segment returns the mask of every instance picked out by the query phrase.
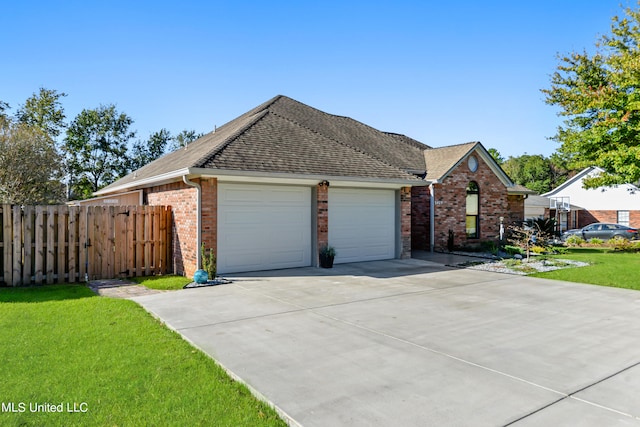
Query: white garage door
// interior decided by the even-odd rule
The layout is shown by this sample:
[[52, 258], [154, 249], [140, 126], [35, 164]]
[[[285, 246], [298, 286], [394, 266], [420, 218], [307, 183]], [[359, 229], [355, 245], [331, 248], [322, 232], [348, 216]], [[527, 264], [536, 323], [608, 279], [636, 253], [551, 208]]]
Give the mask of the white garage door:
[[395, 258], [395, 192], [391, 190], [345, 189], [329, 188], [329, 244], [336, 249], [335, 263], [341, 263], [388, 259]]
[[227, 184], [221, 183], [218, 188], [218, 272], [225, 273], [253, 271], [307, 266], [311, 265], [311, 189], [307, 187], [271, 186], [240, 184]]

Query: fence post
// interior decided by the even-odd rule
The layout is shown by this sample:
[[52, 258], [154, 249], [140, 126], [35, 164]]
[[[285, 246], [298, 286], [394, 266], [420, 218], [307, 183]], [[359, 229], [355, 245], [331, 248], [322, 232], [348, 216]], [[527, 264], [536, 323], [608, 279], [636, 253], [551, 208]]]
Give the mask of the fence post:
[[20, 206], [13, 206], [13, 260], [12, 283], [13, 286], [18, 286], [21, 284], [22, 274], [22, 211]]
[[12, 274], [13, 269], [12, 262], [12, 210], [9, 204], [2, 205], [3, 213], [3, 276], [5, 284], [9, 285], [13, 283]]
[[43, 278], [44, 264], [45, 254], [44, 250], [45, 244], [45, 237], [44, 208], [43, 206], [36, 206], [35, 229], [35, 284], [42, 284]]

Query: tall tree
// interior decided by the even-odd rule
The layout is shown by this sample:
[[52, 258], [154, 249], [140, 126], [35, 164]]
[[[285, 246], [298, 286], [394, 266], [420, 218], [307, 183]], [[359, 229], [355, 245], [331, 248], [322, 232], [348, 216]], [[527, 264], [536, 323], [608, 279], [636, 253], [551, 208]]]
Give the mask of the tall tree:
[[63, 161], [62, 157], [51, 143], [50, 137], [37, 127], [11, 121], [5, 117], [0, 117], [0, 203], [17, 204], [42, 204], [59, 203], [64, 200], [64, 187], [61, 182], [63, 175]]
[[89, 110], [84, 110], [72, 121], [67, 130], [64, 145], [70, 178], [70, 196], [74, 198], [88, 198], [97, 190], [126, 174], [128, 169], [127, 150], [129, 141], [135, 137], [135, 131], [130, 130], [133, 120], [125, 114], [117, 111], [114, 105], [108, 105]]
[[9, 104], [5, 102], [0, 100], [0, 118], [7, 118], [6, 109], [7, 111], [10, 107]]
[[510, 157], [502, 164], [502, 168], [513, 181], [539, 193], [548, 192], [551, 188], [551, 168], [550, 161], [542, 155], [530, 155], [526, 154], [518, 157]]
[[171, 152], [175, 151], [181, 148], [186, 147], [190, 143], [194, 141], [205, 134], [198, 133], [194, 130], [187, 130], [185, 129], [173, 138], [172, 144], [168, 147], [168, 151]]
[[169, 131], [164, 128], [152, 134], [147, 141], [136, 141], [133, 146], [130, 158], [129, 169], [131, 170], [135, 170], [158, 158], [164, 154], [169, 142], [173, 139]]
[[490, 155], [491, 155], [498, 165], [502, 165], [504, 163], [505, 159], [503, 158], [498, 150], [494, 148], [490, 148], [487, 150]]
[[19, 122], [41, 129], [45, 134], [50, 136], [52, 140], [55, 140], [66, 126], [65, 121], [66, 117], [60, 99], [68, 94], [43, 88], [40, 88], [39, 92], [34, 94], [26, 100], [25, 104], [20, 107], [16, 113], [16, 117]]
[[560, 107], [559, 115], [565, 118], [553, 139], [560, 143], [559, 153], [565, 158], [570, 168], [581, 168], [593, 165], [602, 167], [608, 173], [584, 181], [586, 187], [591, 188], [603, 185], [637, 182], [640, 178], [640, 11], [627, 8], [622, 19], [617, 16], [612, 19], [611, 34], [602, 36], [597, 43], [595, 53], [575, 52], [559, 58], [560, 63], [551, 78], [551, 88], [541, 90], [546, 96], [545, 103]]

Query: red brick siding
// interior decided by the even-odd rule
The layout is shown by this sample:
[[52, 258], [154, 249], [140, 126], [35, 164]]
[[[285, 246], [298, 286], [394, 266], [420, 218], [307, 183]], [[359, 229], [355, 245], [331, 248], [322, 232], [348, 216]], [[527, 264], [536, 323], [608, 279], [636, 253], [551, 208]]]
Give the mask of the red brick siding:
[[[575, 228], [581, 228], [592, 223], [598, 222], [611, 223], [617, 223], [618, 218], [617, 215], [618, 211], [614, 210], [582, 210], [578, 212], [578, 226]], [[633, 210], [629, 212], [630, 227], [640, 227], [640, 211]]]
[[411, 247], [412, 213], [412, 198], [411, 187], [403, 187], [400, 191], [400, 216], [401, 225], [400, 223], [401, 235], [401, 245], [402, 245], [400, 259], [411, 258]]
[[508, 207], [508, 211], [504, 216], [503, 214], [504, 219], [505, 227], [510, 224], [517, 223], [522, 223], [524, 220], [524, 210], [525, 200], [524, 196], [518, 195], [508, 195], [507, 198]]
[[[171, 205], [173, 214], [172, 233], [173, 237], [172, 248], [174, 273], [191, 277], [197, 268], [197, 193], [196, 189], [181, 182], [177, 182], [145, 189], [145, 200], [150, 205]], [[202, 240], [208, 248], [213, 248], [217, 251], [217, 179], [195, 179], [192, 181], [200, 183], [202, 190]]]
[[[328, 185], [317, 184], [316, 201], [316, 210], [317, 228], [316, 232], [317, 242], [317, 248], [318, 252], [324, 246], [328, 245]], [[318, 265], [318, 259], [315, 265]]]
[[[462, 162], [441, 184], [434, 184], [435, 204], [434, 208], [435, 234], [435, 249], [440, 250], [447, 250], [448, 231], [453, 229], [454, 237], [454, 245], [458, 247], [473, 246], [485, 240], [496, 240], [499, 235], [500, 216], [507, 218], [509, 214], [509, 207], [507, 189], [484, 161], [478, 156], [479, 165], [476, 172], [471, 172], [468, 168], [466, 162]], [[479, 239], [468, 239], [466, 235], [466, 189], [470, 181], [474, 181], [478, 183], [480, 196], [479, 211]]]
[[429, 187], [411, 187], [411, 244], [413, 250], [426, 250], [430, 249], [430, 209], [430, 198]]

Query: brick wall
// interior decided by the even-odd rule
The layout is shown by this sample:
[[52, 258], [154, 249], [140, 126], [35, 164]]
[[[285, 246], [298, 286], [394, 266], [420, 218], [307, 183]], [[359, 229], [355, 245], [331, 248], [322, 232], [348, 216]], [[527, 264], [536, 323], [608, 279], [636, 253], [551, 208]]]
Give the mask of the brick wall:
[[[317, 231], [316, 229], [317, 237], [317, 248], [318, 252], [323, 247], [328, 245], [328, 193], [329, 189], [328, 185], [318, 184], [317, 187], [316, 205]], [[316, 260], [316, 265], [318, 265], [318, 260]]]
[[411, 187], [411, 246], [413, 250], [430, 250], [430, 224], [429, 220], [430, 216], [430, 198], [429, 187]]
[[[578, 226], [575, 228], [581, 228], [592, 223], [600, 222], [609, 223], [617, 223], [618, 218], [616, 210], [582, 210], [578, 212]], [[640, 211], [634, 210], [629, 212], [629, 225], [632, 227], [640, 227]]]
[[401, 251], [400, 258], [402, 259], [411, 258], [411, 248], [412, 206], [411, 204], [412, 200], [412, 196], [411, 187], [403, 187], [400, 191], [400, 220], [401, 222], [400, 226], [401, 232]]
[[[481, 241], [496, 240], [499, 235], [499, 217], [509, 217], [509, 206], [506, 188], [481, 157], [477, 156], [479, 164], [476, 172], [471, 172], [467, 166], [467, 162], [463, 162], [440, 184], [434, 184], [435, 204], [434, 208], [435, 232], [435, 249], [440, 250], [446, 250], [449, 229], [454, 231], [454, 245], [458, 247], [478, 246]], [[480, 197], [479, 210], [479, 239], [469, 239], [466, 235], [466, 189], [470, 181], [474, 181], [478, 184]]]
[[503, 215], [504, 219], [505, 227], [510, 224], [517, 223], [522, 223], [524, 220], [524, 210], [525, 200], [524, 196], [518, 195], [507, 195], [507, 211], [506, 215]]
[[[192, 277], [198, 265], [197, 261], [197, 190], [193, 187], [187, 185], [182, 182], [178, 182], [145, 189], [145, 201], [150, 205], [171, 205], [173, 214], [172, 234], [173, 238], [172, 246], [173, 268], [175, 274]], [[217, 179], [195, 179], [192, 181], [200, 183], [202, 190], [202, 240], [208, 248], [217, 249]]]

